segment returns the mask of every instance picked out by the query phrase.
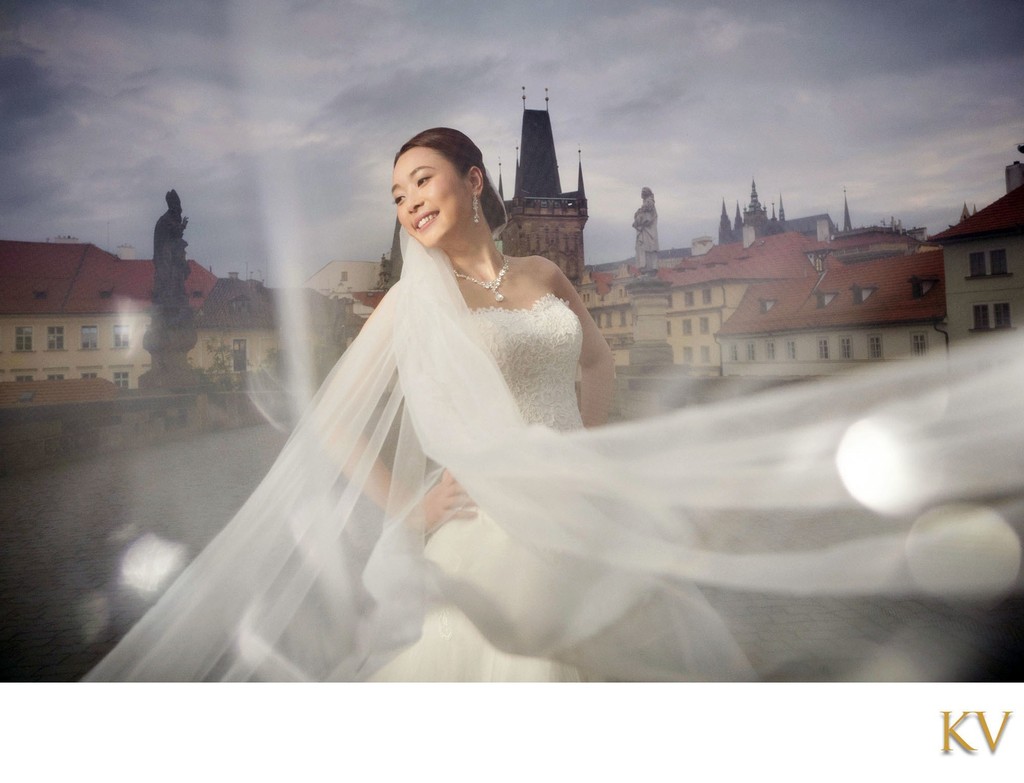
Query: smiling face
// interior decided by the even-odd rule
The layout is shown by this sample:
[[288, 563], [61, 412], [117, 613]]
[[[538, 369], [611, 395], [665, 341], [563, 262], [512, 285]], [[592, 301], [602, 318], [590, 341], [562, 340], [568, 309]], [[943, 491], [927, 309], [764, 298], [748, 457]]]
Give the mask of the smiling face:
[[441, 247], [478, 224], [473, 223], [472, 197], [475, 192], [479, 192], [482, 177], [474, 166], [466, 175], [460, 174], [452, 163], [438, 151], [424, 147], [414, 147], [401, 155], [394, 165], [392, 194], [395, 201], [399, 221], [409, 234], [428, 247]]

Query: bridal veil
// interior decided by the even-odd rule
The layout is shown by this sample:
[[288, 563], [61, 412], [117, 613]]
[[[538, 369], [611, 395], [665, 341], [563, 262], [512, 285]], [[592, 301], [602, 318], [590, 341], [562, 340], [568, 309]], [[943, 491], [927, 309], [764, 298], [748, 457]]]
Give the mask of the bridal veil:
[[[701, 588], [799, 595], [994, 596], [1018, 586], [1021, 484], [1024, 473], [1024, 356], [1017, 338], [937, 361], [908, 362], [837, 380], [815, 382], [589, 430], [561, 433], [523, 422], [497, 365], [482, 341], [443, 256], [405, 237], [403, 274], [314, 397], [269, 473], [238, 513], [88, 678], [96, 680], [362, 680], [419, 637], [425, 611], [436, 601], [454, 602], [499, 649], [576, 664], [592, 677], [611, 679], [749, 679], [753, 672]], [[508, 553], [471, 581], [443, 572], [423, 557], [424, 534], [419, 502], [446, 467], [515, 543]], [[505, 590], [513, 576], [528, 589]]]

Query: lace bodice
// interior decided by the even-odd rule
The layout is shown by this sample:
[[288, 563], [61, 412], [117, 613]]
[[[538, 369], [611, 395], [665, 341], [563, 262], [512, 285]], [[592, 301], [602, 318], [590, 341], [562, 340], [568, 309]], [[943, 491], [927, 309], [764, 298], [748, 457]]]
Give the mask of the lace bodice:
[[582, 329], [577, 317], [563, 300], [551, 292], [538, 299], [529, 309], [514, 309], [494, 307], [476, 309], [472, 311], [524, 417], [530, 423], [539, 423], [560, 430], [579, 429], [582, 425], [575, 389], [576, 370], [582, 345]]

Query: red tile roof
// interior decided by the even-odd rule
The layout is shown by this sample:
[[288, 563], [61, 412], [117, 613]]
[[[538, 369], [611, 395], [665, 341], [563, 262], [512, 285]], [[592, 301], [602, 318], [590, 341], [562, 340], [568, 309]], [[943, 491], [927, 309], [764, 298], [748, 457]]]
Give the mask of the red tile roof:
[[592, 277], [596, 286], [596, 293], [601, 296], [607, 295], [610, 291], [615, 278], [614, 274], [610, 272], [604, 272], [594, 271]]
[[[823, 278], [818, 283], [817, 278], [762, 283], [750, 286], [736, 310], [718, 332], [723, 335], [738, 335], [825, 328], [877, 326], [936, 321], [945, 317], [946, 310], [944, 280], [943, 253], [941, 249], [848, 265], [828, 258]], [[928, 290], [916, 299], [913, 294], [912, 277], [924, 281]], [[873, 290], [862, 303], [855, 302], [856, 287]], [[819, 295], [835, 295], [827, 304], [820, 303]], [[765, 309], [762, 302], [775, 301], [769, 309]]]
[[0, 407], [19, 407], [100, 401], [116, 399], [118, 395], [118, 387], [110, 381], [99, 377], [89, 379], [72, 379], [57, 381], [40, 381], [0, 383]]
[[385, 294], [385, 291], [378, 291], [355, 292], [351, 293], [354, 299], [364, 305], [375, 309]]
[[[71, 243], [27, 242], [0, 240], [0, 314], [88, 314], [122, 312], [144, 312], [150, 307], [154, 272], [152, 260], [124, 260], [91, 244]], [[208, 270], [190, 259], [186, 286], [192, 307], [197, 310], [218, 279]]]
[[806, 254], [819, 243], [795, 231], [758, 238], [750, 247], [744, 248], [742, 243], [732, 243], [714, 246], [704, 255], [685, 260], [674, 268], [658, 270], [658, 277], [676, 286], [682, 286], [730, 280], [735, 281], [756, 281], [786, 278], [790, 279], [816, 275]]
[[930, 238], [940, 242], [949, 240], [964, 239], [994, 233], [1012, 232], [1019, 233], [1024, 231], [1024, 187], [1018, 187], [983, 209], [957, 224]]

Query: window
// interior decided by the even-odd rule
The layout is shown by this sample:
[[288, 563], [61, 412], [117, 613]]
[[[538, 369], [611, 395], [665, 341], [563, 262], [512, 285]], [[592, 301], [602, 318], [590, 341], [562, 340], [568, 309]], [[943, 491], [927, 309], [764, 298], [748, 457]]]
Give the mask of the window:
[[738, 346], [735, 344], [730, 344], [730, 360], [734, 362], [738, 362]]
[[818, 358], [821, 359], [826, 360], [830, 358], [829, 346], [829, 342], [827, 338], [818, 338]]
[[702, 289], [702, 303], [706, 305], [711, 304], [712, 300], [712, 293], [710, 289]]
[[17, 382], [31, 382], [35, 379], [32, 375], [16, 375], [14, 380]]
[[666, 323], [667, 334], [670, 335], [672, 334], [672, 322], [669, 320], [667, 320]]
[[82, 379], [94, 379], [98, 377], [98, 374], [95, 372], [84, 372], [80, 374]]
[[233, 372], [245, 372], [247, 368], [246, 343], [246, 339], [234, 339], [232, 349]]
[[786, 343], [787, 358], [790, 360], [797, 360], [797, 353], [796, 342], [793, 340], [788, 340]]
[[701, 317], [699, 320], [699, 329], [701, 334], [709, 334], [709, 319], [706, 317]]
[[685, 291], [684, 294], [684, 306], [688, 307], [692, 307], [694, 304], [694, 293], [691, 291]]
[[1011, 327], [1010, 309], [1010, 304], [1006, 302], [1001, 303], [995, 303], [992, 305], [993, 309], [993, 319], [994, 327], [998, 329]]
[[64, 326], [47, 326], [47, 350], [64, 350]]
[[986, 272], [985, 256], [984, 252], [973, 252], [969, 254], [969, 272], [971, 277], [985, 276]]
[[747, 349], [746, 353], [748, 361], [754, 361], [756, 358], [756, 352], [755, 343], [749, 342], [747, 345]]
[[1005, 249], [995, 249], [988, 252], [986, 264], [986, 253], [982, 251], [969, 253], [969, 277], [979, 277], [989, 275], [1005, 275], [1009, 273]]
[[762, 313], [767, 312], [771, 310], [776, 304], [777, 300], [773, 299], [761, 299], [760, 302], [760, 309]]
[[15, 327], [15, 351], [33, 351], [32, 332], [32, 327]]
[[852, 339], [849, 336], [840, 337], [840, 354], [842, 359], [853, 359]]
[[81, 326], [81, 350], [95, 350], [98, 346], [98, 326]]
[[620, 320], [619, 326], [624, 328], [627, 324], [626, 319], [626, 310], [620, 310], [619, 312]]
[[973, 305], [973, 329], [978, 330], [986, 330], [991, 328], [989, 317], [989, 306], [986, 304]]
[[127, 389], [129, 388], [129, 371], [113, 371], [113, 382], [118, 388]]
[[64, 374], [57, 373], [55, 374], [47, 374], [47, 381], [61, 381], [65, 378]]
[[1005, 249], [991, 250], [989, 255], [990, 263], [990, 273], [993, 275], [1007, 274], [1008, 270], [1007, 268], [1006, 253]]
[[870, 335], [868, 338], [868, 354], [870, 359], [883, 359], [882, 346], [882, 339], [880, 335]]
[[692, 335], [692, 319], [684, 319], [682, 322], [682, 331], [683, 335]]
[[710, 364], [710, 348], [707, 346], [701, 346], [700, 350], [701, 358], [701, 362], [705, 364]]
[[684, 363], [689, 364], [693, 364], [693, 351], [692, 347], [683, 347], [683, 359]]
[[130, 348], [130, 327], [127, 325], [114, 325], [113, 330], [113, 342], [114, 348]]
[[774, 360], [776, 358], [775, 351], [775, 344], [773, 340], [767, 340], [765, 343], [765, 353], [766, 359], [770, 360]]
[[913, 333], [911, 336], [911, 352], [913, 356], [922, 356], [927, 354], [927, 333]]

